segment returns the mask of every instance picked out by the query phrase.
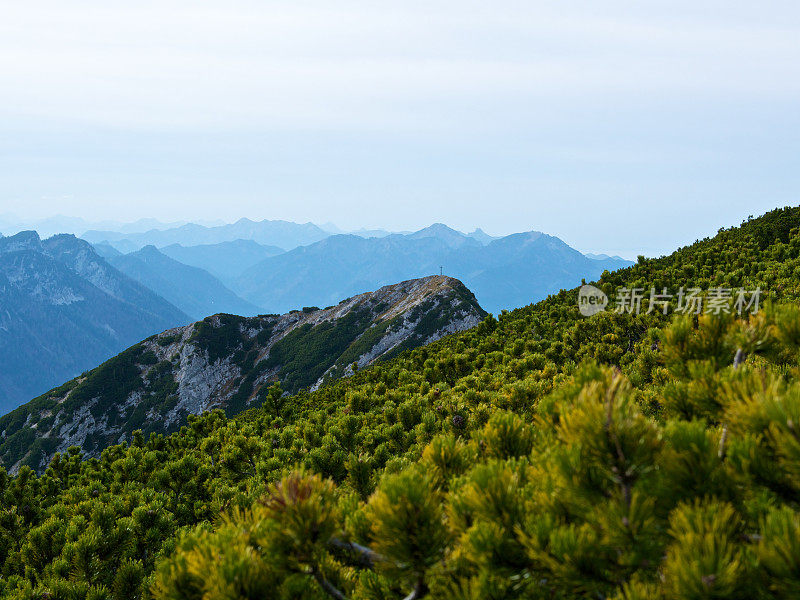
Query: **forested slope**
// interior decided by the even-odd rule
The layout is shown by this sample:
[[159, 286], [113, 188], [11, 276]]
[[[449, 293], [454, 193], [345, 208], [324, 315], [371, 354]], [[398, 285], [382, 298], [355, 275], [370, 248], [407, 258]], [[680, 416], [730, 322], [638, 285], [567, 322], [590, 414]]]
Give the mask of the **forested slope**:
[[800, 209], [778, 210], [675, 252], [602, 277], [598, 285], [614, 300], [621, 288], [762, 288], [760, 313], [677, 315], [662, 312], [578, 314], [576, 291], [564, 292], [371, 368], [312, 393], [274, 399], [230, 421], [220, 411], [193, 419], [180, 433], [108, 448], [100, 458], [82, 462], [77, 450], [57, 456], [41, 478], [25, 467], [13, 478], [0, 474], [0, 557], [4, 595], [16, 598], [465, 598], [796, 598], [800, 592], [800, 461], [798, 357], [800, 346]]

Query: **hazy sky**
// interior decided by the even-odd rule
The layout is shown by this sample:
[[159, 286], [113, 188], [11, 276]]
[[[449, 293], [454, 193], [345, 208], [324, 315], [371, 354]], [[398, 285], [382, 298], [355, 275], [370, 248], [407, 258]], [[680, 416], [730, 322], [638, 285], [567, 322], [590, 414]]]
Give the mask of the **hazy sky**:
[[334, 223], [344, 228], [414, 229], [438, 220], [468, 231], [479, 225], [493, 235], [535, 229], [554, 234], [582, 250], [659, 254], [774, 207], [798, 203], [800, 194], [800, 2], [681, 0], [555, 2], [519, 1], [288, 2], [43, 1], [6, 3], [0, 23], [0, 211], [36, 218], [58, 213], [94, 219], [236, 219], [243, 216]]

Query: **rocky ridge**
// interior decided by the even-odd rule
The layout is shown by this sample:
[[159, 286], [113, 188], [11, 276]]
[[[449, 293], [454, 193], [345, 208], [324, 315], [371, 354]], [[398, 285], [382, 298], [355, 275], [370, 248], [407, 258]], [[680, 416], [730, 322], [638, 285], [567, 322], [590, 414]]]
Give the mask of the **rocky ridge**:
[[248, 317], [218, 314], [192, 324], [164, 331], [130, 348], [95, 369], [34, 400], [0, 419], [0, 463], [15, 473], [24, 463], [39, 471], [45, 467], [55, 453], [77, 445], [88, 455], [97, 455], [106, 446], [130, 440], [135, 429], [147, 434], [171, 432], [185, 424], [188, 416], [221, 407], [229, 416], [263, 403], [276, 383], [286, 395], [306, 388], [315, 389], [330, 380], [348, 375], [380, 359], [439, 339], [445, 335], [476, 326], [485, 315], [470, 291], [458, 280], [442, 276], [433, 276], [386, 286], [374, 292], [361, 294], [324, 309], [309, 307], [282, 315]]

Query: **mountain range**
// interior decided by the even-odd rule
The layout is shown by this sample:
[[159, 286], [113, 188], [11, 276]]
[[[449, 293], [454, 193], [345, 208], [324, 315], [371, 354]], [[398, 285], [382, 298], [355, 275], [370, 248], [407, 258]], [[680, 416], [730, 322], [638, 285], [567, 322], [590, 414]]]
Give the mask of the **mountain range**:
[[248, 318], [229, 315], [218, 315], [150, 337], [97, 367], [0, 418], [0, 463], [16, 472], [23, 463], [38, 469], [48, 464], [53, 455], [77, 444], [89, 455], [96, 455], [106, 446], [129, 438], [137, 428], [146, 434], [176, 431], [188, 418], [214, 408], [223, 408], [229, 416], [266, 402], [279, 407], [284, 392], [296, 392], [304, 388], [315, 389], [325, 382], [348, 375], [381, 359], [478, 325], [486, 314], [463, 283], [447, 277], [434, 276], [389, 286], [342, 301], [325, 309], [306, 309], [285, 314]]
[[[2, 239], [3, 269], [11, 276], [3, 290], [0, 344], [10, 356], [0, 368], [0, 413], [5, 412], [60, 382], [94, 366], [145, 336], [218, 313], [252, 316], [262, 312], [281, 313], [301, 307], [326, 306], [348, 297], [395, 283], [443, 272], [464, 282], [485, 309], [494, 312], [530, 304], [555, 292], [631, 263], [615, 257], [584, 256], [555, 237], [534, 231], [494, 239], [479, 229], [467, 235], [439, 223], [413, 233], [363, 232], [356, 234], [332, 234], [316, 226], [274, 221], [255, 222], [244, 219], [227, 226], [188, 224], [177, 227], [150, 222], [134, 224], [113, 234], [115, 241], [101, 240], [92, 245], [71, 235], [59, 235], [43, 241], [32, 231]], [[129, 231], [154, 224], [162, 228], [144, 232]], [[264, 245], [269, 239], [293, 248], [285, 253], [280, 245]], [[165, 244], [138, 246], [150, 238]], [[201, 239], [210, 243], [183, 245]], [[224, 240], [235, 235], [249, 237]]]
[[[162, 222], [153, 218], [144, 218], [131, 222], [107, 221], [90, 221], [83, 218], [60, 215], [54, 215], [46, 218], [32, 219], [21, 218], [9, 213], [2, 213], [0, 217], [0, 231], [8, 235], [13, 235], [22, 231], [35, 230], [43, 237], [49, 237], [55, 234], [64, 233], [71, 233], [78, 236], [89, 230], [108, 230], [125, 234], [146, 232], [155, 229], [168, 229], [185, 225], [187, 221], [171, 222]], [[198, 225], [213, 226], [224, 224], [223, 222], [213, 222], [197, 221]]]
[[70, 235], [58, 235], [42, 241], [35, 232], [25, 232], [0, 239], [0, 357], [0, 412], [5, 412], [43, 391], [92, 367], [145, 336], [192, 321], [186, 314], [146, 287], [124, 275], [99, 256], [91, 245]]
[[154, 229], [140, 233], [127, 233], [116, 231], [108, 231], [88, 230], [81, 237], [92, 243], [107, 242], [114, 246], [121, 243], [123, 252], [132, 246], [140, 248], [150, 244], [160, 248], [173, 244], [179, 244], [185, 246], [195, 246], [205, 244], [216, 244], [243, 239], [253, 241], [263, 245], [274, 246], [284, 249], [289, 249], [313, 243], [328, 237], [329, 233], [312, 223], [301, 224], [279, 220], [269, 220], [255, 221], [243, 218], [234, 223], [209, 227], [191, 223], [168, 229]]
[[[599, 277], [603, 271], [627, 266], [632, 263], [616, 256], [581, 254], [556, 237], [533, 231], [494, 238], [480, 229], [467, 234], [438, 223], [415, 232], [391, 233], [381, 230], [337, 234], [335, 226], [326, 223], [325, 229], [311, 224], [300, 225], [281, 221], [253, 221], [242, 219], [233, 224], [219, 227], [191, 225], [137, 234], [89, 231], [84, 237], [97, 245], [129, 252], [145, 242], [157, 246], [161, 252], [180, 262], [205, 269], [241, 298], [270, 312], [282, 312], [300, 306], [329, 304], [342, 297], [366, 291], [398, 281], [442, 272], [464, 281], [487, 310], [496, 313], [535, 302], [558, 290], [579, 284], [581, 280]], [[197, 242], [225, 239], [214, 243]]]
[[364, 238], [354, 235], [333, 235], [319, 242], [265, 259], [242, 273], [231, 285], [240, 296], [271, 311], [283, 311], [295, 306], [329, 304], [338, 298], [397, 281], [440, 272], [458, 278], [473, 291], [483, 307], [492, 312], [528, 305], [562, 289], [579, 284], [583, 278], [597, 278], [606, 270], [613, 270], [632, 263], [616, 258], [590, 259], [555, 237], [538, 232], [521, 233], [489, 240], [461, 233], [441, 224], [437, 224], [408, 235], [394, 234], [379, 238]]

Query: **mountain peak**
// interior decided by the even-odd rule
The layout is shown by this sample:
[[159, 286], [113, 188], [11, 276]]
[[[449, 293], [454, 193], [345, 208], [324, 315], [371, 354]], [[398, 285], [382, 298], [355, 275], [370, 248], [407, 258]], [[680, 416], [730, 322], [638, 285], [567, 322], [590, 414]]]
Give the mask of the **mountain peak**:
[[154, 244], [149, 244], [144, 246], [138, 251], [132, 254], [137, 255], [150, 255], [152, 256], [159, 255], [163, 256], [164, 255]]
[[486, 245], [496, 239], [495, 237], [491, 236], [485, 232], [480, 228], [476, 228], [473, 232], [469, 233], [468, 236], [480, 242], [481, 244]]
[[442, 223], [438, 222], [430, 225], [411, 234], [412, 236], [421, 237], [428, 235], [439, 235], [444, 234], [464, 236], [464, 234]]
[[37, 250], [41, 248], [41, 240], [37, 232], [32, 230], [27, 230], [8, 237], [5, 237], [0, 240], [0, 252], [12, 252], [22, 250]]
[[458, 248], [468, 244], [477, 245], [476, 241], [459, 231], [455, 230], [444, 224], [440, 223], [435, 223], [427, 227], [411, 234], [407, 237], [414, 239], [434, 238], [443, 242], [452, 248]]
[[[283, 390], [294, 392], [306, 388], [314, 389], [335, 379], [352, 375], [354, 363], [359, 369], [379, 360], [478, 325], [485, 315], [472, 294], [459, 280], [441, 276], [431, 276], [397, 283], [347, 299], [327, 308], [308, 307], [281, 315], [251, 317], [217, 314], [187, 326], [175, 328], [144, 340], [86, 374], [18, 409], [13, 424], [0, 419], [0, 458], [14, 472], [24, 460], [42, 469], [54, 453], [79, 444], [87, 454], [96, 455], [106, 446], [128, 438], [145, 424], [148, 432], [176, 431], [190, 414], [198, 414], [221, 406], [230, 416], [262, 402], [265, 393], [273, 383], [279, 382]], [[51, 440], [44, 453], [40, 444], [14, 448], [2, 443], [21, 428], [28, 428], [33, 436]], [[88, 425], [83, 416], [90, 406], [96, 418]], [[114, 378], [116, 385], [101, 385]], [[30, 451], [41, 453], [28, 457]]]

